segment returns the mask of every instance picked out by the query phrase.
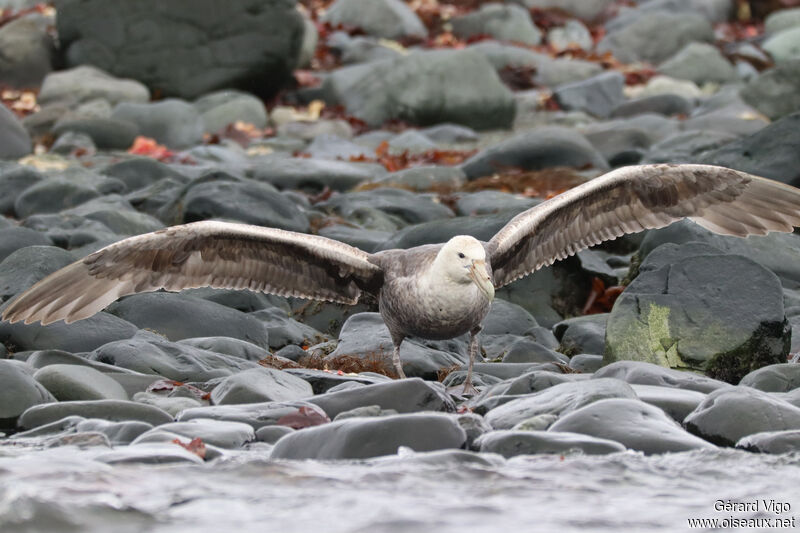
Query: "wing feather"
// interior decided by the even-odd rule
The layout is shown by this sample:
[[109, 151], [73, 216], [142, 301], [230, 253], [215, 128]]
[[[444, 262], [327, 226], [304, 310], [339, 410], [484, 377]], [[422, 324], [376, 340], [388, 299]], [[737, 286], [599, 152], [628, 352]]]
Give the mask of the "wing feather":
[[352, 304], [357, 301], [362, 291], [375, 291], [382, 282], [382, 269], [370, 261], [370, 254], [335, 240], [271, 228], [209, 221], [204, 221], [170, 228], [126, 239], [108, 246], [48, 276], [16, 298], [2, 313], [3, 320], [50, 323], [62, 319], [69, 323], [93, 315], [121, 296], [164, 289], [171, 291], [207, 286], [222, 288], [248, 289], [282, 295]]
[[707, 165], [645, 165], [620, 168], [563, 193], [516, 216], [486, 244], [494, 275], [495, 287], [503, 286], [542, 267], [569, 256], [584, 248], [630, 233], [663, 227], [683, 218], [689, 218], [706, 228], [717, 233], [742, 237], [752, 234], [762, 235], [772, 231], [791, 232], [794, 226], [800, 226], [800, 189], [731, 169]]

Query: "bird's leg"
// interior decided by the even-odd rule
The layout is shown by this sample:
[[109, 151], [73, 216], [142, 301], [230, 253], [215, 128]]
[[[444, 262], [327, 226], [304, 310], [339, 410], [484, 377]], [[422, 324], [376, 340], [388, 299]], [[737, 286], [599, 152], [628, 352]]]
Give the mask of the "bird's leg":
[[469, 354], [469, 359], [467, 375], [463, 385], [463, 395], [474, 395], [478, 392], [472, 382], [473, 370], [474, 364], [479, 348], [478, 335], [482, 328], [481, 326], [477, 326], [470, 331]]
[[399, 379], [405, 379], [406, 377], [402, 365], [400, 358], [399, 352], [400, 346], [403, 341], [403, 336], [398, 339], [393, 338], [393, 354], [392, 361], [397, 374]]

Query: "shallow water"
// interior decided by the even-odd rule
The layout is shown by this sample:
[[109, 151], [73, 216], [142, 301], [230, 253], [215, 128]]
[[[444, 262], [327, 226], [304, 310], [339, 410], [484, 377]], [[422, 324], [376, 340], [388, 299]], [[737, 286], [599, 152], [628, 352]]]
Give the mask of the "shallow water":
[[787, 502], [794, 508], [781, 517], [792, 516], [800, 506], [796, 482], [800, 481], [800, 455], [766, 456], [731, 450], [703, 451], [648, 457], [633, 452], [604, 456], [526, 456], [507, 460], [491, 455], [400, 452], [399, 456], [356, 462], [269, 462], [267, 449], [244, 452], [205, 465], [106, 465], [90, 459], [100, 451], [64, 447], [46, 450], [0, 447], [0, 532], [144, 532], [163, 533], [215, 531], [260, 532], [373, 532], [438, 531], [444, 532], [595, 531], [688, 531], [688, 518], [776, 517], [772, 512], [715, 512], [714, 500], [748, 501], [770, 499]]

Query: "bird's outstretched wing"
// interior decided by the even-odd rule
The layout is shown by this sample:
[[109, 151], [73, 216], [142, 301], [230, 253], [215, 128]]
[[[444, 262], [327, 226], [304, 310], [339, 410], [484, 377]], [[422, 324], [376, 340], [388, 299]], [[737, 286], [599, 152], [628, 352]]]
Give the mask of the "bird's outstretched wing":
[[800, 189], [730, 169], [707, 165], [684, 164], [678, 165], [659, 164], [624, 167], [613, 171], [567, 191], [514, 217], [485, 245], [493, 269], [495, 286], [500, 287], [590, 246], [630, 233], [666, 226], [686, 217], [716, 233], [742, 237], [752, 234], [762, 235], [771, 231], [790, 232], [800, 224]]
[[369, 261], [369, 254], [346, 244], [323, 237], [249, 225], [208, 221], [177, 226], [123, 240], [108, 246], [48, 276], [16, 298], [2, 313], [3, 320], [48, 323], [63, 319], [68, 323], [92, 316], [121, 296], [164, 289], [172, 291], [206, 286], [220, 288], [248, 289], [282, 295], [352, 304], [356, 302], [362, 290], [373, 290], [382, 282], [382, 270]]

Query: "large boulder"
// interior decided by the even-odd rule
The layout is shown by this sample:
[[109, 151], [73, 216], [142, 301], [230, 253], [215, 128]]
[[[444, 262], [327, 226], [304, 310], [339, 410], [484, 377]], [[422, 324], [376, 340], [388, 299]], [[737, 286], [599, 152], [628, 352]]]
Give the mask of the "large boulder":
[[398, 119], [421, 125], [453, 122], [478, 129], [507, 128], [513, 121], [515, 110], [512, 94], [503, 84], [487, 58], [477, 53], [464, 50], [436, 50], [414, 53], [406, 56], [338, 69], [325, 80], [323, 87], [326, 100], [344, 105], [349, 113], [373, 126], [378, 126], [389, 120]]
[[750, 371], [765, 365], [784, 361], [789, 348], [790, 328], [784, 314], [782, 288], [777, 276], [754, 261], [739, 255], [725, 255], [708, 246], [688, 244], [683, 247], [666, 245], [654, 251], [640, 267], [640, 273], [617, 300], [607, 321], [605, 363], [626, 360], [644, 361], [673, 368], [705, 371], [711, 377], [734, 383]]
[[270, 96], [287, 81], [298, 58], [304, 27], [302, 18], [293, 0], [232, 0], [223, 4], [213, 0], [177, 0], [164, 3], [159, 0], [124, 1], [120, 0], [65, 0], [58, 5], [57, 27], [61, 46], [68, 66], [91, 64], [117, 76], [137, 79], [162, 95], [193, 98], [220, 88], [239, 88], [264, 96]]

